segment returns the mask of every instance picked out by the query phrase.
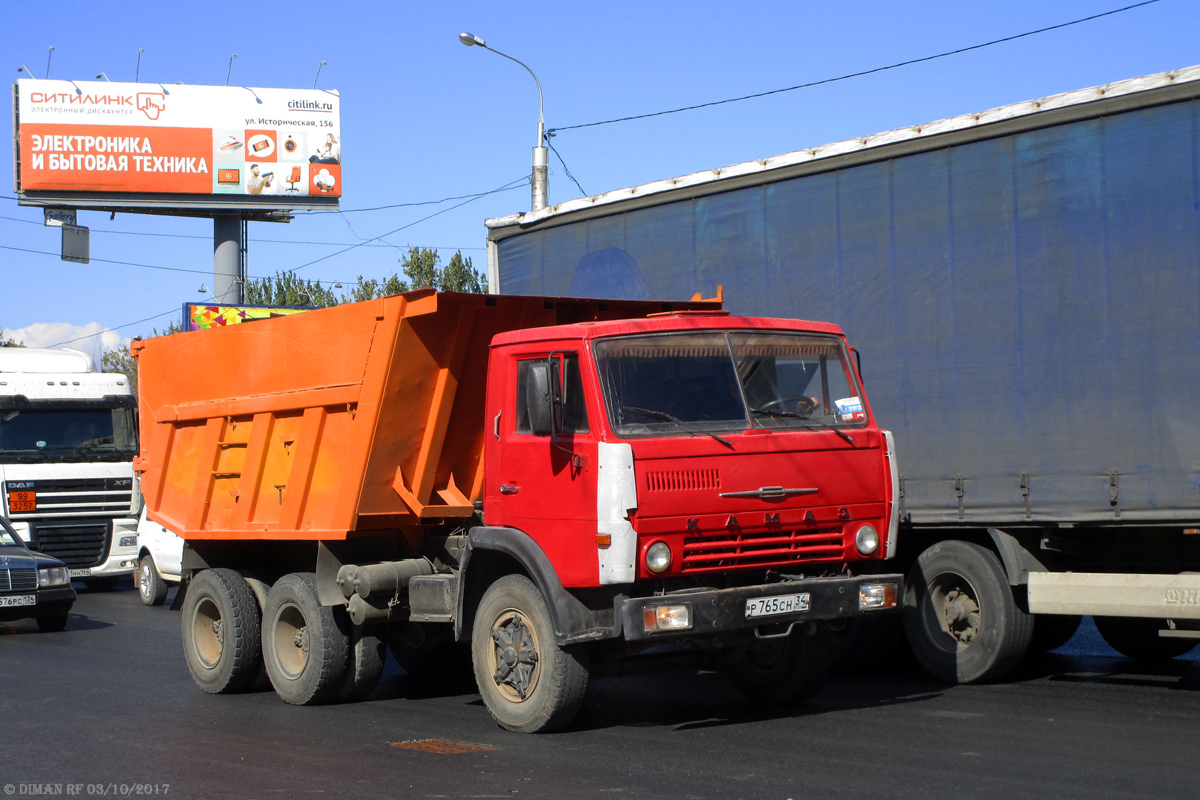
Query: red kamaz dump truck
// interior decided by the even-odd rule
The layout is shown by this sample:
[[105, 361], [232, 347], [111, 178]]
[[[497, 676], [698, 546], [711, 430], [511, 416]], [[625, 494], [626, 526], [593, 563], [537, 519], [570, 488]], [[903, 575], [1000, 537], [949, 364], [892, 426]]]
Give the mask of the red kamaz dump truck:
[[139, 366], [142, 451], [137, 461], [149, 516], [186, 539], [181, 607], [184, 651], [191, 675], [205, 692], [236, 692], [266, 678], [284, 700], [301, 705], [365, 697], [381, 676], [386, 643], [410, 672], [469, 641], [476, 682], [488, 709], [503, 728], [529, 732], [562, 727], [578, 711], [592, 667], [663, 655], [695, 657], [722, 666], [745, 695], [774, 702], [799, 701], [814, 692], [828, 672], [836, 628], [858, 617], [895, 608], [901, 579], [883, 569], [897, 532], [897, 472], [890, 435], [875, 426], [849, 346], [836, 325], [731, 316], [714, 302], [669, 303], [441, 293], [423, 291], [226, 328], [151, 339], [132, 345]]

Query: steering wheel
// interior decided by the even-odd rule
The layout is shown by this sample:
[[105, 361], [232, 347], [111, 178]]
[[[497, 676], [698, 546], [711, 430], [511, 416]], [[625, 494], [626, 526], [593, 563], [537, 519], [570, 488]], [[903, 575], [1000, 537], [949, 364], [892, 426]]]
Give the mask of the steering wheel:
[[800, 395], [799, 396], [780, 398], [766, 403], [760, 407], [760, 411], [776, 411], [785, 412], [790, 411], [794, 413], [807, 415], [818, 409], [820, 404], [814, 397]]

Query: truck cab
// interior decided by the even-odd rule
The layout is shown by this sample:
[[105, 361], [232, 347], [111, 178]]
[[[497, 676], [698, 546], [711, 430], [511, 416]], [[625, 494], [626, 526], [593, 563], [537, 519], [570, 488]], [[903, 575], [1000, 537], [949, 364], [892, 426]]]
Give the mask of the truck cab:
[[[733, 317], [724, 312], [683, 312], [643, 320], [588, 323], [508, 332], [493, 340], [487, 404], [495, 435], [486, 439], [485, 523], [526, 531], [550, 557], [565, 588], [583, 588], [646, 581], [686, 585], [720, 572], [781, 570], [798, 563], [838, 565], [881, 559], [893, 546], [897, 520], [888, 436], [874, 427], [844, 336], [836, 326], [823, 323]], [[531, 381], [543, 380], [551, 393], [551, 418], [539, 425], [533, 410]]]
[[0, 347], [0, 481], [3, 487], [2, 513], [28, 547], [66, 562], [72, 578], [85, 581], [92, 589], [111, 589], [121, 576], [133, 574], [137, 556], [136, 524], [140, 497], [131, 462], [137, 452], [136, 401], [124, 375], [94, 372], [91, 357], [79, 351]]

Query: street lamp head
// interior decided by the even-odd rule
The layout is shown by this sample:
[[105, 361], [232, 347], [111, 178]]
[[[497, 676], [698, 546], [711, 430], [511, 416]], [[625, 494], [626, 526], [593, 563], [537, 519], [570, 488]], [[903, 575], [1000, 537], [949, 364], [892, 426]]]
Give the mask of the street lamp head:
[[477, 45], [486, 48], [487, 46], [484, 40], [468, 32], [462, 32], [458, 37], [461, 43], [467, 46], [473, 46]]

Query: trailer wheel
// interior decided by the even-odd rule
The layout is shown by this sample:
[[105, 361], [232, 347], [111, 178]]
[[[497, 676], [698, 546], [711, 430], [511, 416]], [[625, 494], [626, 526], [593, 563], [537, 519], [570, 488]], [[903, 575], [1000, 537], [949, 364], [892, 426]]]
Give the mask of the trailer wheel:
[[143, 603], [148, 606], [158, 606], [163, 603], [168, 592], [168, 588], [155, 566], [152, 557], [148, 554], [140, 559], [138, 567], [137, 578], [139, 593]]
[[283, 577], [269, 589], [263, 615], [263, 656], [267, 673], [276, 692], [285, 702], [297, 705], [314, 705], [334, 700], [347, 667], [349, 646], [347, 633], [339, 625], [332, 608], [322, 606], [318, 598], [314, 573], [293, 573]]
[[727, 675], [737, 690], [749, 700], [760, 703], [779, 704], [798, 703], [808, 699], [822, 686], [829, 674], [833, 661], [836, 642], [832, 631], [812, 624], [797, 627], [784, 638], [755, 639], [727, 669]]
[[1055, 650], [1063, 646], [1073, 637], [1081, 623], [1082, 618], [1078, 615], [1035, 614], [1034, 619], [1034, 627], [1029, 648], [1031, 652], [1044, 653]]
[[487, 589], [478, 608], [472, 632], [472, 660], [477, 685], [489, 712], [502, 727], [512, 731], [529, 733], [554, 730], [567, 725], [575, 716], [583, 700], [588, 680], [588, 663], [586, 650], [557, 646], [547, 606], [537, 587], [524, 575], [509, 575], [500, 579]]
[[935, 677], [951, 683], [971, 683], [997, 680], [1008, 674], [1022, 659], [1029, 645], [1033, 627], [1032, 617], [1017, 606], [1000, 561], [994, 553], [976, 544], [957, 540], [945, 540], [934, 545], [922, 553], [908, 574], [903, 613], [906, 634], [912, 651], [925, 670]]
[[1184, 655], [1195, 647], [1197, 639], [1160, 637], [1158, 632], [1168, 628], [1166, 620], [1122, 617], [1107, 617], [1095, 616], [1094, 621], [1100, 634], [1111, 647], [1128, 658], [1146, 662], [1161, 662]]
[[[353, 625], [347, 617], [342, 622], [350, 632], [348, 641], [347, 658], [344, 675], [335, 697], [337, 702], [362, 700], [369, 696], [377, 686], [384, 672], [385, 642], [376, 635], [365, 632], [361, 626]], [[338, 616], [345, 614], [344, 610], [338, 609]]]
[[217, 694], [238, 692], [247, 688], [257, 672], [261, 659], [261, 619], [257, 602], [241, 575], [231, 569], [206, 569], [196, 574], [189, 585], [182, 608], [182, 630], [185, 659], [193, 679], [206, 692]]

